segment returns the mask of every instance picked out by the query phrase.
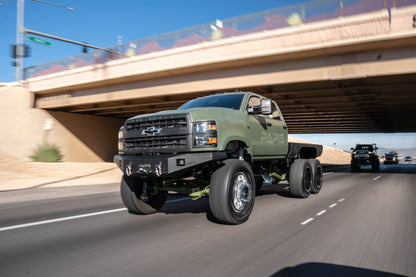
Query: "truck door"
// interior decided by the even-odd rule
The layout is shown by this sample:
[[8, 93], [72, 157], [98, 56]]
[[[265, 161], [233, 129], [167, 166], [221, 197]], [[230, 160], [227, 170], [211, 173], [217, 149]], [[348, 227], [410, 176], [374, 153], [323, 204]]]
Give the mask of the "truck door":
[[[248, 115], [247, 127], [249, 128], [250, 139], [253, 156], [266, 156], [287, 155], [287, 128], [279, 110], [274, 102], [272, 108], [273, 114], [271, 115], [254, 114]], [[249, 99], [248, 106], [257, 106], [261, 104], [260, 98], [256, 96], [253, 96]]]
[[288, 133], [287, 126], [281, 113], [276, 103], [273, 100], [272, 105], [272, 115], [266, 115], [266, 120], [270, 128], [272, 135], [273, 145], [273, 149], [274, 155], [282, 156], [287, 154], [288, 148]]

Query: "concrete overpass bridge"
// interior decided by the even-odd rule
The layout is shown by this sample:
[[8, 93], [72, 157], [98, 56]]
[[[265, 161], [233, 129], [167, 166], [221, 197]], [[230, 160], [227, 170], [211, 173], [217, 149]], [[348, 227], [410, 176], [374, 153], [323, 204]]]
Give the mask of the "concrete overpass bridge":
[[[284, 27], [202, 41], [197, 43], [139, 55], [128, 58], [111, 60], [26, 79], [25, 85], [34, 95], [34, 107], [48, 111], [61, 121], [65, 122], [65, 115], [96, 116], [102, 122], [119, 119], [120, 124], [125, 118], [140, 114], [175, 108], [193, 98], [223, 91], [250, 90], [272, 98], [278, 103], [288, 124], [289, 133], [346, 133], [369, 132], [416, 132], [415, 106], [416, 102], [416, 29], [415, 24], [416, 4], [403, 7], [377, 10], [355, 15], [335, 17], [317, 21], [298, 23]], [[224, 33], [230, 31], [224, 26], [216, 26]]]

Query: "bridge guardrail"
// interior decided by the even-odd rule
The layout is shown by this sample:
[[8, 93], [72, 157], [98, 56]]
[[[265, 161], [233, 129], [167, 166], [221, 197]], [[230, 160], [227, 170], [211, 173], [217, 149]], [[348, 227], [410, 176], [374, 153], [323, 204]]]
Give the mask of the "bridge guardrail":
[[[160, 51], [199, 43], [208, 41], [217, 40], [252, 33], [294, 26], [336, 18], [360, 14], [375, 11], [416, 4], [416, 0], [320, 0], [261, 12], [244, 16], [229, 19], [222, 21], [218, 20], [214, 23], [199, 26], [187, 29], [129, 42], [108, 48], [125, 54], [131, 57], [148, 53]], [[31, 78], [64, 71], [85, 66], [104, 63], [111, 60], [121, 59], [127, 57], [107, 52], [98, 50], [92, 52], [69, 57], [63, 59], [29, 67], [24, 69], [24, 79]]]

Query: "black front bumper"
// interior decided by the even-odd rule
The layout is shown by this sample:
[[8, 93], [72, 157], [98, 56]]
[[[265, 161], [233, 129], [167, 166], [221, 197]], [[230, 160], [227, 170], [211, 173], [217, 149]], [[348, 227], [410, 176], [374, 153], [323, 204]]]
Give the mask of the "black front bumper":
[[371, 160], [368, 158], [357, 158], [355, 159], [351, 162], [357, 165], [371, 165], [373, 163], [372, 160]]
[[200, 152], [196, 153], [174, 154], [153, 155], [151, 156], [135, 155], [114, 155], [114, 162], [127, 176], [148, 176], [165, 177], [177, 175], [179, 173], [188, 169], [208, 162], [226, 159], [227, 155], [225, 152]]

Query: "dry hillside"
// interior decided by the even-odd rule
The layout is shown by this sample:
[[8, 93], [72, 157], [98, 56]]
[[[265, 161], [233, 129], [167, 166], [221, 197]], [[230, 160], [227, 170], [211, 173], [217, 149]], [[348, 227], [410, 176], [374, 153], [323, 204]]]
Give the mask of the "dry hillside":
[[[351, 154], [342, 150], [336, 149], [332, 147], [324, 146], [323, 147], [323, 151], [322, 155], [318, 158], [323, 164], [334, 164], [339, 165], [346, 164], [350, 164], [351, 156]], [[289, 141], [291, 142], [306, 143], [312, 143], [314, 142], [310, 142], [299, 139], [289, 136]]]

